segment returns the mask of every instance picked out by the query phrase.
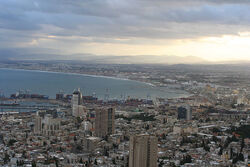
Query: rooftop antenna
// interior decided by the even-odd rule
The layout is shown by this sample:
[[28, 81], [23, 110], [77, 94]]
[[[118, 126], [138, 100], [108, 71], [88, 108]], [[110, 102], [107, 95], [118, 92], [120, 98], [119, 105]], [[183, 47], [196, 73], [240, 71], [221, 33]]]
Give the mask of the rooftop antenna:
[[96, 93], [94, 91], [92, 95], [95, 99], [96, 97]]
[[109, 92], [108, 88], [106, 88], [106, 91], [104, 99], [106, 101], [110, 100], [109, 99]]
[[122, 92], [121, 96], [121, 100], [125, 101], [126, 100], [126, 96], [124, 92], [124, 95]]
[[63, 94], [64, 92], [61, 88], [59, 91], [60, 94]]
[[147, 95], [147, 100], [151, 100], [151, 96], [149, 92]]
[[31, 90], [27, 89], [26, 90], [26, 94], [30, 94]]
[[4, 98], [4, 94], [2, 90], [0, 90], [0, 98]]

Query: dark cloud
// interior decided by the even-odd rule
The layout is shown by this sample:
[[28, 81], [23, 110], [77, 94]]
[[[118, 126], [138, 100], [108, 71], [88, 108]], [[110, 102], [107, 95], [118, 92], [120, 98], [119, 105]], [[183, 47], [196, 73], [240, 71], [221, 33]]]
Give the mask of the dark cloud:
[[42, 24], [47, 24], [57, 26], [66, 29], [77, 29], [82, 27], [91, 28], [96, 26], [105, 27], [112, 27], [120, 29], [120, 26], [127, 27], [127, 31], [135, 29], [134, 26], [139, 28], [146, 26], [149, 28], [159, 27], [167, 29], [169, 24], [177, 22], [178, 23], [194, 23], [239, 24], [248, 25], [250, 20], [250, 10], [249, 1], [237, 0], [238, 1], [228, 0], [181, 0], [177, 1], [163, 0], [158, 0], [154, 1], [150, 0], [129, 0], [125, 1], [119, 0], [49, 0], [32, 1], [24, 0], [20, 1], [16, 0], [10, 0], [6, 1], [0, 2], [0, 22], [1, 28], [27, 30], [40, 29]]
[[[168, 39], [195, 38], [205, 36], [218, 36], [226, 34], [238, 34], [239, 31], [245, 31], [249, 30], [250, 22], [250, 0], [153, 0], [62, 0], [1, 0], [0, 5], [0, 43], [2, 47], [13, 47], [18, 46], [18, 43], [26, 42], [28, 43], [35, 39], [41, 38], [46, 38], [46, 36], [53, 35], [63, 37], [80, 36], [76, 42], [118, 42], [113, 38], [132, 38], [159, 39]], [[91, 39], [81, 39], [80, 37], [91, 37]]]

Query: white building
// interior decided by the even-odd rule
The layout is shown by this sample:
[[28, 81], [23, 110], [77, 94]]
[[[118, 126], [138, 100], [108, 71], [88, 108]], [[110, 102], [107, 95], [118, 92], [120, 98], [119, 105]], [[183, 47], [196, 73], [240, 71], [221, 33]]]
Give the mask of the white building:
[[83, 123], [83, 127], [85, 131], [91, 131], [89, 130], [93, 129], [93, 127], [92, 123], [88, 121], [84, 121]]
[[79, 88], [78, 90], [77, 90], [73, 92], [72, 101], [72, 115], [76, 117], [81, 117], [81, 115], [83, 111], [84, 107], [83, 109], [82, 102], [83, 102], [82, 99], [82, 94]]

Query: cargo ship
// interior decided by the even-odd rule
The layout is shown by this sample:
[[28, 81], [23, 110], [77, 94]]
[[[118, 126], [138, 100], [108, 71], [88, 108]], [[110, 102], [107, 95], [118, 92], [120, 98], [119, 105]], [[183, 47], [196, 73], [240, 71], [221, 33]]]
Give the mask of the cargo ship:
[[19, 106], [21, 104], [14, 102], [16, 103], [0, 103], [0, 106]]
[[15, 94], [11, 94], [10, 98], [15, 99], [24, 99], [28, 98], [41, 99], [49, 99], [49, 96], [37, 94], [31, 94], [27, 92], [29, 91], [24, 92], [20, 91]]

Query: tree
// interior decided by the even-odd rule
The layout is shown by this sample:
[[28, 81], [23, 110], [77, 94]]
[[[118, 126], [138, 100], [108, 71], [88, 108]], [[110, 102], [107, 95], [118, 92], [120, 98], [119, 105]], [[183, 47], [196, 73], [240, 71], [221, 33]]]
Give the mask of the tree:
[[170, 162], [170, 167], [176, 167], [175, 163], [174, 162]]
[[238, 140], [234, 134], [232, 137], [232, 141], [234, 142], [238, 142]]
[[80, 158], [79, 163], [82, 164], [83, 164], [83, 162], [82, 158]]
[[209, 152], [210, 150], [210, 148], [207, 143], [205, 143], [204, 139], [202, 142], [202, 146], [205, 151]]
[[217, 142], [218, 140], [219, 139], [215, 136], [212, 136], [212, 141]]
[[17, 142], [15, 139], [10, 139], [7, 145], [9, 146], [13, 146], [14, 143]]
[[250, 138], [250, 125], [243, 125], [238, 128], [232, 129], [232, 131], [238, 134], [243, 138]]
[[96, 159], [95, 158], [94, 164], [97, 165], [98, 164]]
[[210, 152], [210, 147], [207, 145], [206, 145], [203, 147], [205, 151]]
[[210, 122], [212, 120], [208, 117], [205, 121], [206, 122]]
[[63, 148], [61, 147], [59, 147], [60, 152], [63, 152]]
[[56, 167], [59, 167], [59, 163], [57, 158], [55, 161], [55, 163]]
[[233, 158], [232, 164], [233, 163], [234, 164], [238, 162], [238, 157], [237, 157]]
[[233, 164], [237, 163], [239, 161], [244, 161], [244, 157], [242, 153], [237, 153], [235, 157], [233, 159]]
[[213, 133], [217, 133], [221, 131], [216, 127], [215, 126], [212, 130]]
[[116, 164], [115, 157], [114, 159], [113, 157], [112, 162], [115, 166]]
[[242, 138], [241, 144], [241, 148], [240, 152], [242, 152], [242, 151], [245, 146], [244, 138]]
[[166, 140], [166, 134], [163, 133], [162, 135], [162, 139], [165, 140]]
[[6, 154], [5, 152], [4, 158], [3, 159], [5, 164], [10, 161], [10, 157], [7, 152]]
[[218, 153], [218, 155], [222, 155], [223, 151], [223, 148], [221, 146], [220, 149]]
[[107, 157], [109, 156], [108, 150], [105, 146], [104, 151], [104, 156], [108, 156]]
[[32, 163], [32, 167], [36, 167], [36, 163], [33, 159]]
[[105, 141], [108, 141], [108, 135], [105, 135], [104, 138]]
[[158, 167], [162, 167], [164, 165], [163, 161], [160, 161], [159, 165], [158, 166]]
[[228, 137], [227, 138], [225, 142], [224, 146], [225, 150], [232, 141], [232, 138]]
[[80, 124], [82, 121], [83, 120], [79, 117], [76, 118], [78, 124]]
[[186, 155], [180, 162], [180, 165], [184, 165], [186, 163], [191, 163], [192, 161], [192, 157], [190, 155]]
[[230, 159], [234, 159], [233, 158], [234, 153], [232, 147], [230, 150]]
[[83, 149], [84, 148], [80, 145], [77, 145], [76, 148], [76, 150], [81, 152]]
[[17, 162], [17, 166], [23, 166], [24, 165], [24, 161], [20, 160], [20, 161], [17, 160], [16, 164]]

